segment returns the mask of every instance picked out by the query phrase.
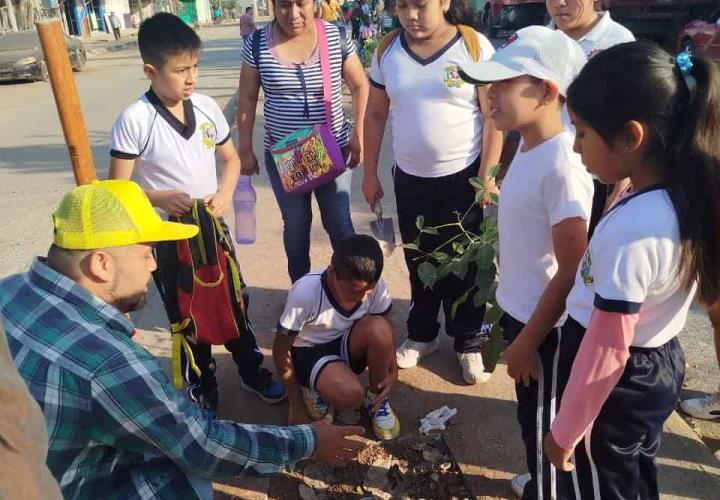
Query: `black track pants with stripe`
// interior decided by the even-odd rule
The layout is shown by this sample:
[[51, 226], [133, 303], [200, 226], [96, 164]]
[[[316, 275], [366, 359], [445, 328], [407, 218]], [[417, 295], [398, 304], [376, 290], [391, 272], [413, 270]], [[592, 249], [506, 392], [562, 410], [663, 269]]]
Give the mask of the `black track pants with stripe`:
[[[523, 499], [575, 499], [573, 475], [556, 469], [547, 459], [543, 451], [542, 442], [559, 408], [562, 395], [568, 380], [572, 366], [584, 333], [584, 328], [572, 318], [568, 318], [563, 328], [554, 328], [539, 347], [537, 360], [539, 380], [532, 380], [527, 388], [521, 383], [516, 385], [516, 394], [518, 402], [517, 415], [526, 451], [527, 466], [532, 478], [525, 488]], [[505, 339], [510, 343], [526, 325], [506, 314], [501, 321]]]

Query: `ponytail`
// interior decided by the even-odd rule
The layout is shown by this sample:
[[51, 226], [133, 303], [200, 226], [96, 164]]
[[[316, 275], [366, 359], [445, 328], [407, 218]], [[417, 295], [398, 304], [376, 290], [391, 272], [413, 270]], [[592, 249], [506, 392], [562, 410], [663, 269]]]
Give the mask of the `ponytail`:
[[598, 54], [590, 60], [568, 90], [568, 103], [571, 109], [610, 145], [633, 119], [643, 124], [647, 132], [645, 147], [649, 158], [661, 167], [669, 187], [668, 191], [677, 215], [682, 245], [678, 276], [688, 289], [697, 280], [699, 284], [699, 298], [710, 305], [720, 298], [720, 153], [720, 141], [717, 134], [720, 129], [720, 70], [714, 62], [701, 58], [692, 58], [692, 67], [683, 72], [670, 54], [654, 43], [639, 41], [617, 45]]
[[475, 27], [476, 23], [476, 13], [470, 6], [467, 0], [450, 0], [450, 5], [448, 9], [444, 14], [446, 20], [453, 25], [461, 24]]

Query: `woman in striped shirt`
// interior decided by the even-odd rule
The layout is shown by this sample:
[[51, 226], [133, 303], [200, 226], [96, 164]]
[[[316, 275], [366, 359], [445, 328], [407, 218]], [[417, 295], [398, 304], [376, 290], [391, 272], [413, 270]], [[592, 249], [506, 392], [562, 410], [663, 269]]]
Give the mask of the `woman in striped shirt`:
[[[275, 19], [255, 34], [244, 47], [240, 84], [237, 122], [243, 175], [259, 173], [258, 162], [252, 147], [252, 135], [260, 87], [264, 90], [265, 162], [271, 184], [283, 217], [284, 229], [283, 236], [290, 278], [293, 283], [310, 270], [311, 193], [290, 196], [284, 192], [277, 169], [269, 152], [270, 146], [288, 134], [302, 128], [326, 122], [326, 117], [317, 36], [314, 19], [315, 3], [311, 0], [274, 0]], [[351, 170], [362, 161], [363, 123], [369, 88], [365, 74], [352, 41], [345, 31], [330, 23], [325, 23], [326, 28], [332, 88], [331, 131], [348, 160], [347, 165]], [[333, 181], [314, 190], [324, 227], [333, 245], [354, 233], [350, 212], [351, 171], [347, 170]], [[344, 77], [350, 90], [356, 127], [352, 131], [343, 112], [342, 81]]]

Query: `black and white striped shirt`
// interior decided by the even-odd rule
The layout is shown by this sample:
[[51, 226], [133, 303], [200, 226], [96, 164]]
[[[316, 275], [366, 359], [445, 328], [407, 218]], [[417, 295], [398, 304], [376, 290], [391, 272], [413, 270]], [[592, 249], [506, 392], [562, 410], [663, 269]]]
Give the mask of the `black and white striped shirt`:
[[[253, 45], [257, 37], [251, 36], [243, 48], [243, 63], [259, 70], [261, 83], [265, 96], [264, 111], [266, 135], [264, 144], [266, 149], [287, 135], [299, 129], [326, 122], [325, 106], [323, 98], [322, 77], [318, 49], [314, 52], [310, 59], [300, 64], [293, 64], [280, 60], [272, 47], [272, 22], [260, 30], [259, 69], [253, 57]], [[340, 31], [337, 26], [326, 22], [326, 27], [332, 86], [332, 132], [341, 148], [347, 146], [349, 126], [344, 117], [342, 97], [342, 67], [346, 58], [355, 51], [355, 45], [346, 32], [345, 54], [340, 40]]]

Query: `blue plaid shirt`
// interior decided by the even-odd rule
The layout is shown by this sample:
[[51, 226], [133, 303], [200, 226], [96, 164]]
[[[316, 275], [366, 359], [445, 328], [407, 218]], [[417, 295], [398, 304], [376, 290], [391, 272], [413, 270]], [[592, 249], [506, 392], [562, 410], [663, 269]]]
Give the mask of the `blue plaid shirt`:
[[190, 499], [198, 497], [188, 477], [211, 478], [233, 477], [251, 470], [260, 474], [271, 474], [311, 455], [316, 449], [315, 431], [309, 426], [279, 427], [239, 424], [227, 421], [211, 421], [177, 392], [162, 371], [158, 360], [131, 339], [133, 324], [114, 307], [102, 301], [72, 280], [56, 272], [38, 258], [27, 273], [10, 276], [0, 282], [0, 311], [4, 317], [9, 345], [19, 372], [43, 410], [49, 434], [48, 466], [60, 484], [65, 498], [135, 498]]

